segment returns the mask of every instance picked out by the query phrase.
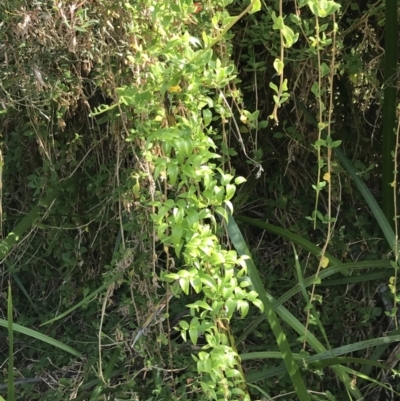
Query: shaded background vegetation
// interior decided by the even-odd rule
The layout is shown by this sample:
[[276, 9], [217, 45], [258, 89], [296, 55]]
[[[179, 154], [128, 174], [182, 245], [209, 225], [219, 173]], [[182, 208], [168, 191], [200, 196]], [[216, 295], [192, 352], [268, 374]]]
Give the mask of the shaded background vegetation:
[[[155, 278], [168, 262], [163, 247], [156, 245], [148, 210], [141, 207], [135, 185], [142, 172], [139, 164], [141, 143], [125, 141], [134, 125], [135, 110], [123, 114], [118, 106], [105, 113], [92, 115], [99, 108], [118, 104], [117, 88], [138, 79], [136, 67], [126, 57], [138, 51], [134, 39], [134, 24], [121, 1], [101, 0], [57, 5], [52, 1], [9, 1], [0, 5], [0, 25], [1, 183], [1, 231], [3, 239], [42, 198], [66, 179], [74, 176], [74, 180], [2, 262], [2, 317], [6, 319], [6, 290], [9, 279], [12, 284], [15, 322], [40, 331], [74, 347], [86, 356], [82, 362], [46, 344], [17, 334], [15, 340], [15, 379], [42, 378], [40, 382], [18, 386], [19, 399], [63, 400], [76, 395], [84, 400], [98, 374], [98, 337], [102, 308], [106, 308], [103, 330], [103, 370], [110, 363], [113, 371], [108, 390], [123, 399], [157, 400], [201, 398], [197, 386], [189, 387], [197, 371], [190, 354], [196, 350], [184, 343], [173, 330], [174, 318], [192, 298], [182, 297], [171, 302], [166, 316], [152, 326], [136, 352], [130, 349], [133, 333], [146, 319], [148, 311], [156, 305], [164, 291]], [[317, 115], [317, 105], [310, 89], [318, 74], [305, 32], [290, 53], [285, 70], [292, 96], [280, 109], [278, 126], [269, 118], [274, 107], [269, 83], [279, 81], [272, 64], [280, 51], [279, 32], [272, 29], [271, 11], [276, 5], [268, 0], [261, 12], [243, 17], [231, 32], [231, 52], [239, 75], [228, 90], [240, 89], [243, 103], [232, 109], [238, 122], [242, 108], [258, 114], [258, 128], [214, 118], [213, 127], [222, 133], [218, 145], [223, 151], [226, 138], [235, 172], [249, 179], [239, 191], [235, 201], [236, 213], [271, 222], [322, 245], [327, 228], [318, 220], [316, 230], [308, 218], [314, 211], [317, 158], [313, 146], [318, 133], [295, 103], [295, 96], [302, 100], [313, 114]], [[384, 82], [384, 2], [341, 1], [336, 58], [339, 67], [334, 79], [333, 137], [342, 140], [343, 149], [376, 198], [381, 201], [382, 96], [385, 85], [398, 85], [398, 75], [390, 82]], [[378, 291], [378, 281], [320, 288], [323, 303], [318, 308], [332, 347], [383, 335], [390, 328]], [[328, 251], [343, 261], [387, 258], [391, 254], [373, 217], [341, 166], [336, 164], [332, 204], [337, 220]], [[296, 284], [291, 243], [254, 227], [241, 226], [266, 287], [277, 297]], [[114, 286], [64, 319], [38, 329], [41, 324], [68, 309], [108, 280], [117, 269], [126, 273]], [[330, 392], [340, 400], [345, 398], [334, 376], [317, 372], [306, 377], [309, 388], [316, 392]], [[274, 342], [266, 321], [238, 344], [240, 352], [254, 351]], [[287, 375], [256, 383], [273, 396], [285, 392], [291, 382]], [[313, 15], [305, 7], [297, 11], [294, 1], [283, 2], [284, 15], [297, 14], [312, 26]], [[205, 1], [196, 23], [188, 26], [194, 36], [200, 36], [202, 22], [216, 5]], [[232, 330], [238, 338], [258, 313], [255, 309], [245, 318], [232, 321]], [[277, 361], [242, 362], [246, 372], [261, 371]], [[286, 306], [295, 316], [306, 318], [298, 296]], [[304, 252], [299, 255], [307, 274], [315, 271], [316, 263]], [[302, 349], [296, 334], [284, 326], [295, 353]], [[232, 16], [240, 13], [245, 4], [235, 0], [228, 8]], [[7, 359], [7, 339], [4, 329], [1, 350], [3, 360]], [[157, 272], [153, 271], [153, 248], [157, 257]], [[321, 193], [322, 214], [328, 201]], [[110, 361], [117, 346], [119, 350], [117, 361]], [[255, 400], [261, 397], [257, 389], [251, 388]], [[142, 23], [151, 24], [151, 19], [144, 15]], [[295, 19], [286, 22], [298, 30]], [[386, 281], [384, 272], [379, 283]]]

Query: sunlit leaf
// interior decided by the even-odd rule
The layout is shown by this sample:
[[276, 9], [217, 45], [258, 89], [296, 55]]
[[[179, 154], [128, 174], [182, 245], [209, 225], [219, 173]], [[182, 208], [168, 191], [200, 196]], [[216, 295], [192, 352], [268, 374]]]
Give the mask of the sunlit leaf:
[[187, 278], [180, 278], [179, 281], [180, 287], [181, 287], [183, 292], [187, 295], [189, 294], [189, 279]]
[[249, 10], [249, 14], [252, 14], [259, 11], [261, 8], [261, 0], [252, 0], [252, 7], [250, 11]]
[[329, 259], [327, 257], [323, 256], [321, 259], [321, 266], [322, 268], [326, 268], [329, 264]]

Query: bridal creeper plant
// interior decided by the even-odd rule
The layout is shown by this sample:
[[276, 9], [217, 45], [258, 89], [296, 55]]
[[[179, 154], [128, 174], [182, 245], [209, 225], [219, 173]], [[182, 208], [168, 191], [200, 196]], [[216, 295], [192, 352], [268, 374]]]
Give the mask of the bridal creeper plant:
[[[332, 234], [333, 224], [336, 220], [332, 216], [332, 205], [331, 198], [332, 194], [331, 179], [333, 168], [331, 159], [332, 149], [340, 146], [341, 141], [334, 141], [331, 135], [331, 113], [333, 106], [333, 78], [336, 73], [336, 38], [337, 26], [334, 14], [340, 9], [340, 5], [332, 1], [320, 1], [315, 0], [299, 2], [301, 7], [307, 4], [315, 19], [314, 33], [308, 37], [311, 44], [310, 51], [314, 58], [318, 73], [317, 81], [312, 84], [311, 91], [316, 98], [318, 113], [318, 138], [314, 145], [318, 159], [317, 184], [312, 186], [316, 192], [315, 210], [311, 219], [314, 219], [314, 228], [316, 228], [317, 216], [327, 228], [325, 243], [322, 250], [317, 273], [317, 277], [320, 269], [328, 267], [329, 259], [325, 256]], [[318, 202], [320, 191], [327, 186], [327, 212], [324, 217], [318, 210]], [[307, 306], [308, 313], [307, 318], [307, 329], [311, 318], [319, 319], [315, 311], [311, 314], [312, 308], [311, 304], [318, 298], [315, 292], [315, 283], [311, 291], [310, 301]], [[322, 149], [326, 150], [325, 161], [322, 156]], [[322, 333], [327, 341], [325, 331], [322, 328]], [[320, 173], [325, 170], [322, 181]], [[306, 342], [304, 339], [304, 348]]]
[[[262, 309], [262, 304], [255, 291], [248, 290], [248, 281], [239, 279], [246, 274], [245, 260], [221, 244], [218, 227], [226, 221], [233, 208], [231, 201], [237, 186], [243, 179], [226, 172], [224, 168], [229, 154], [218, 154], [217, 142], [222, 140], [212, 123], [232, 117], [225, 98], [238, 96], [227, 90], [228, 84], [236, 79], [235, 70], [228, 52], [229, 43], [225, 41], [228, 30], [240, 17], [230, 17], [225, 8], [231, 1], [223, 0], [205, 3], [203, 8], [189, 0], [143, 3], [139, 6], [126, 5], [132, 15], [132, 53], [127, 55], [127, 62], [135, 75], [136, 83], [117, 89], [122, 113], [128, 117], [132, 126], [126, 139], [133, 144], [140, 144], [141, 152], [137, 159], [142, 173], [135, 175], [134, 195], [143, 206], [150, 208], [156, 236], [162, 243], [167, 256], [167, 265], [161, 276], [168, 282], [174, 282], [169, 291], [196, 292], [199, 300], [189, 305], [192, 315], [190, 322], [180, 321], [181, 336], [196, 345], [200, 334], [204, 334], [207, 343], [194, 358], [201, 378], [201, 387], [207, 398], [249, 400], [242, 370], [229, 325], [232, 315], [238, 310], [243, 318], [252, 304]], [[256, 11], [261, 5], [254, 0], [243, 13]], [[173, 261], [172, 249], [178, 261]], [[179, 263], [182, 269], [174, 268]]]

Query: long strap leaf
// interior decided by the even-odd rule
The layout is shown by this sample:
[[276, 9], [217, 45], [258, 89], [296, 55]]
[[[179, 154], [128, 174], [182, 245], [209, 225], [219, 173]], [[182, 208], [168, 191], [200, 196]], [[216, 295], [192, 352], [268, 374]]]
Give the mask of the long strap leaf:
[[[287, 363], [291, 368], [291, 374], [295, 372], [299, 373], [298, 369], [286, 337], [283, 337], [283, 351], [282, 348], [282, 341], [279, 335], [283, 332], [279, 324], [276, 314], [294, 330], [300, 335], [304, 335], [305, 329], [303, 324], [285, 308], [281, 304], [274, 309], [274, 305], [277, 301], [265, 290], [257, 270], [251, 258], [247, 260], [248, 274], [256, 291], [258, 292], [260, 299], [266, 307], [263, 316], [267, 318], [272, 328], [279, 347], [286, 359], [284, 361], [287, 369]], [[228, 220], [228, 225], [227, 227], [229, 236], [238, 254], [250, 256], [249, 250], [243, 237], [233, 217], [231, 215]], [[349, 377], [345, 373], [342, 366], [335, 366], [332, 368], [345, 385], [349, 392], [353, 394], [356, 399], [361, 399], [362, 395], [357, 388], [353, 386]], [[320, 342], [309, 330], [307, 333], [307, 342], [317, 353], [328, 351]], [[298, 376], [292, 377], [291, 375], [291, 379], [297, 381]], [[267, 315], [269, 310], [274, 311], [273, 315], [271, 312]], [[295, 364], [296, 368], [291, 367]], [[277, 321], [278, 325], [274, 326]], [[302, 378], [300, 378], [304, 385]]]
[[[330, 267], [322, 271], [318, 275], [318, 279], [314, 275], [304, 280], [304, 286], [309, 287], [314, 283], [316, 279], [322, 280], [341, 271], [341, 269], [356, 270], [362, 270], [372, 268], [386, 269], [391, 267], [390, 262], [385, 260], [375, 261], [352, 262], [345, 265], [343, 264]], [[295, 285], [278, 299], [273, 302], [274, 309], [276, 309], [285, 303], [295, 295], [300, 292], [301, 289], [299, 283]], [[261, 324], [265, 319], [265, 315], [260, 315], [249, 325], [237, 339], [238, 344], [241, 342]], [[349, 277], [344, 278], [349, 281], [345, 284], [351, 283], [353, 279], [360, 277], [359, 281], [366, 276]], [[319, 285], [329, 285], [330, 281], [325, 284], [323, 282]], [[385, 271], [381, 273], [383, 278]], [[332, 285], [335, 285], [336, 279]]]
[[[12, 248], [22, 237], [27, 230], [34, 225], [36, 221], [40, 216], [42, 211], [49, 208], [51, 204], [57, 197], [61, 191], [71, 185], [78, 177], [75, 176], [59, 184], [59, 187], [48, 195], [35, 206], [17, 225], [0, 244], [0, 259], [4, 259], [8, 254]], [[10, 324], [13, 333], [15, 331], [32, 337], [56, 347], [69, 353], [77, 357], [82, 358], [82, 354], [70, 347], [56, 340], [37, 331], [33, 330], [12, 322], [9, 315], [8, 320], [0, 319], [0, 327], [4, 327], [10, 329]], [[9, 300], [9, 306], [11, 303], [11, 297]]]
[[[321, 256], [322, 249], [311, 242], [301, 236], [290, 231], [284, 228], [279, 227], [272, 224], [268, 223], [255, 219], [250, 218], [243, 216], [235, 216], [235, 220], [244, 222], [262, 229], [277, 235], [285, 239], [290, 241], [299, 246], [304, 250], [318, 257]], [[340, 265], [343, 263], [341, 261], [332, 255], [327, 252], [325, 252], [324, 256], [329, 259], [329, 265]], [[343, 268], [342, 273], [346, 272]]]
[[[316, 354], [305, 358], [298, 354], [293, 354], [294, 359], [299, 363], [302, 362], [308, 365], [320, 361], [330, 360], [335, 357], [366, 349], [383, 345], [388, 345], [400, 341], [400, 335], [392, 335], [394, 336], [381, 337], [350, 344]], [[249, 382], [254, 382], [265, 379], [270, 377], [282, 375], [286, 372], [285, 366], [278, 366], [263, 372], [257, 371], [250, 371], [246, 377]], [[243, 360], [268, 359], [282, 359], [280, 352], [272, 351], [268, 351], [266, 352], [256, 352], [240, 354], [240, 358]], [[367, 365], [375, 361], [363, 359], [367, 362], [363, 363]]]
[[[25, 327], [15, 323], [13, 325], [13, 331], [35, 338], [48, 344], [54, 346], [75, 356], [79, 358], [83, 358], [83, 355], [81, 353], [65, 344], [61, 343], [61, 342], [39, 332]], [[8, 321], [0, 318], [0, 327], [8, 328]]]
[[11, 286], [9, 283], [8, 292], [8, 328], [9, 350], [8, 373], [8, 401], [14, 401], [15, 399], [14, 372], [14, 354], [13, 347], [14, 343], [13, 332], [13, 316], [12, 295]]
[[299, 400], [310, 400], [310, 397], [297, 365], [293, 357], [288, 341], [275, 312], [271, 301], [268, 297], [262, 283], [261, 279], [255, 266], [250, 257], [250, 253], [247, 247], [243, 237], [232, 216], [230, 216], [228, 220], [228, 232], [231, 240], [239, 255], [246, 255], [250, 258], [246, 260], [246, 262], [249, 276], [253, 286], [264, 306], [264, 314], [270, 325], [282, 354], [288, 372]]

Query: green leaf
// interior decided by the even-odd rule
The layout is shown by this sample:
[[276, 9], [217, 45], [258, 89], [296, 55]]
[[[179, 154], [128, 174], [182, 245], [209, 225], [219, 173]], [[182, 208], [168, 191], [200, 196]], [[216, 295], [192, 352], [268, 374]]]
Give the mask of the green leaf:
[[180, 138], [174, 140], [174, 146], [176, 150], [179, 157], [183, 157], [185, 158], [189, 156], [192, 152], [193, 148], [193, 143], [191, 139], [190, 138], [186, 138], [180, 137]]
[[228, 371], [227, 369], [226, 376], [229, 377], [235, 377], [240, 378], [242, 377], [241, 372], [236, 369], [229, 369]]
[[252, 302], [256, 299], [258, 298], [258, 293], [255, 291], [250, 291], [249, 293], [248, 291], [246, 298], [251, 302]]
[[268, 122], [267, 120], [263, 120], [259, 122], [258, 125], [258, 129], [263, 129], [267, 127], [268, 127]]
[[243, 300], [239, 300], [237, 306], [237, 307], [240, 311], [241, 315], [242, 318], [246, 317], [247, 313], [248, 315], [249, 308], [249, 304], [248, 302]]
[[314, 82], [311, 88], [311, 92], [319, 99], [320, 95], [320, 90], [319, 86], [317, 82]]
[[339, 147], [340, 146], [342, 142], [341, 140], [336, 140], [338, 141], [333, 141], [330, 145], [331, 148]]
[[212, 316], [215, 317], [220, 313], [220, 311], [224, 306], [224, 302], [222, 301], [214, 301], [212, 304]]
[[227, 210], [223, 207], [219, 206], [215, 208], [215, 211], [226, 221], [228, 221], [228, 215]]
[[197, 52], [195, 56], [196, 58], [196, 63], [200, 62], [200, 63], [204, 65], [208, 63], [211, 59], [213, 54], [213, 52], [211, 49], [208, 49], [204, 50], [200, 50], [198, 53], [200, 53], [200, 56], [198, 57], [197, 58]]
[[215, 336], [210, 334], [206, 334], [206, 340], [208, 344], [212, 347], [216, 347], [218, 344], [216, 340], [216, 337]]
[[239, 395], [240, 395], [243, 400], [243, 397], [245, 394], [243, 390], [237, 387], [238, 388], [233, 388], [232, 390], [232, 394]]
[[275, 93], [279, 93], [279, 89], [278, 88], [273, 82], [269, 82], [269, 87], [274, 90]]
[[326, 9], [326, 14], [327, 16], [331, 15], [337, 11], [341, 6], [341, 5], [333, 1], [328, 1], [328, 7]]
[[256, 299], [251, 302], [262, 312], [264, 312], [264, 305], [260, 299]]
[[277, 75], [281, 75], [283, 72], [284, 67], [284, 63], [279, 59], [278, 58], [274, 61], [273, 65], [276, 71], [277, 71]]
[[181, 335], [184, 341], [186, 342], [187, 340], [187, 332], [188, 331], [185, 330], [181, 331]]
[[204, 309], [212, 311], [213, 310], [211, 306], [206, 302], [202, 300], [199, 300], [195, 302], [195, 304]]
[[227, 184], [226, 187], [226, 195], [225, 200], [229, 200], [233, 198], [234, 195], [236, 190], [236, 186], [232, 184]]
[[249, 14], [252, 14], [258, 12], [261, 8], [261, 1], [259, 0], [252, 0], [252, 7], [250, 11], [249, 10]]
[[286, 48], [288, 48], [292, 47], [295, 42], [296, 42], [298, 38], [298, 34], [294, 34], [293, 30], [288, 27], [289, 26], [284, 25], [281, 31], [284, 38], [284, 44]]
[[201, 292], [202, 288], [202, 283], [199, 277], [195, 277], [194, 279], [190, 279], [190, 283], [197, 294]]
[[223, 253], [219, 251], [215, 251], [211, 256], [209, 260], [209, 263], [214, 266], [221, 265], [225, 264], [227, 262]]
[[236, 299], [232, 298], [228, 298], [225, 305], [227, 309], [227, 314], [230, 318], [236, 310], [237, 308], [237, 303], [238, 303]]
[[170, 276], [168, 277], [174, 276], [178, 276], [175, 278], [186, 278], [191, 277], [191, 273], [187, 270], [182, 270], [178, 271], [178, 274], [170, 273], [165, 275], [164, 277]]
[[288, 91], [288, 80], [285, 78], [282, 84], [282, 88], [281, 86], [282, 92], [283, 90], [282, 97], [284, 97], [286, 99], [287, 97], [288, 99], [290, 95], [284, 93]]
[[201, 273], [199, 277], [200, 277], [201, 282], [210, 288], [215, 290], [216, 288], [216, 284], [214, 280], [211, 276], [207, 275], [208, 274]]
[[185, 294], [188, 295], [189, 293], [189, 278], [180, 278], [179, 280], [179, 284]]
[[238, 176], [240, 177], [236, 177], [234, 182], [235, 182], [236, 185], [239, 185], [247, 181], [246, 180], [244, 177]]
[[172, 227], [171, 234], [173, 244], [175, 247], [179, 245], [181, 241], [183, 233], [183, 227], [181, 226], [176, 225]]
[[162, 278], [168, 281], [169, 282], [175, 281], [176, 280], [180, 278], [180, 276], [178, 274], [174, 273], [167, 273], [162, 276]]
[[279, 30], [283, 29], [284, 25], [284, 22], [282, 17], [280, 16], [276, 16], [275, 12], [271, 12], [273, 13], [271, 15], [274, 23], [273, 24], [273, 29], [278, 30]]
[[189, 323], [184, 320], [180, 320], [179, 323], [180, 327], [184, 330], [188, 330], [189, 328]]
[[212, 114], [211, 110], [207, 109], [203, 109], [202, 112], [203, 118], [203, 122], [205, 127], [209, 126], [212, 120]]
[[198, 332], [197, 328], [191, 328], [188, 330], [190, 339], [194, 345], [197, 345], [198, 337]]
[[321, 63], [320, 70], [321, 73], [321, 77], [323, 77], [329, 74], [330, 73], [330, 69], [328, 65], [325, 63]]

